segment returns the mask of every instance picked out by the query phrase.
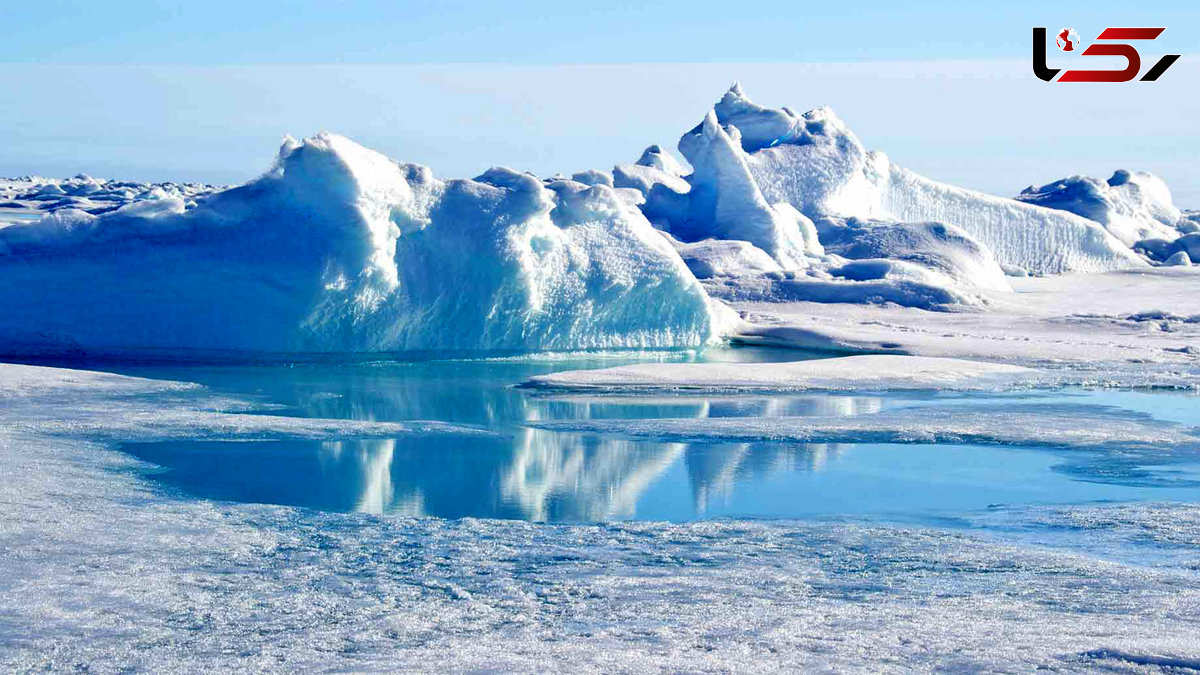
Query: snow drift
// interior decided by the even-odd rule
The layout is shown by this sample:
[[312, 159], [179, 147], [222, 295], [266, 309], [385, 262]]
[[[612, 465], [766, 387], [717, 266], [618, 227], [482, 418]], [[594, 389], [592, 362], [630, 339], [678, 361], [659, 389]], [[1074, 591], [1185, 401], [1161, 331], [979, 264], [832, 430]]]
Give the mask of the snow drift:
[[9, 290], [0, 320], [0, 350], [12, 353], [119, 353], [131, 350], [226, 350], [238, 352], [372, 352], [418, 350], [525, 350], [699, 346], [716, 336], [720, 315], [673, 248], [642, 215], [602, 181], [590, 186], [571, 180], [543, 181], [511, 170], [494, 168], [475, 180], [437, 180], [426, 167], [398, 163], [339, 136], [324, 134], [304, 141], [286, 140], [275, 166], [259, 180], [203, 198], [193, 209], [177, 198], [137, 202], [98, 217], [79, 210], [63, 209], [37, 222], [0, 228], [0, 285]]

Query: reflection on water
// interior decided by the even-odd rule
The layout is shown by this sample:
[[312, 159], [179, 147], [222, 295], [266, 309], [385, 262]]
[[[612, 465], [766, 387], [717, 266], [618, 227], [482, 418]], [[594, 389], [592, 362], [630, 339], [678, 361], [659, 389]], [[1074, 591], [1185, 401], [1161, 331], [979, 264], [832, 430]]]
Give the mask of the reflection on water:
[[[817, 445], [692, 444], [631, 441], [524, 428], [509, 436], [487, 437], [450, 435], [328, 442], [296, 441], [231, 442], [183, 441], [126, 444], [125, 451], [167, 469], [154, 474], [158, 480], [203, 497], [222, 500], [284, 504], [326, 510], [459, 517], [513, 518], [540, 521], [590, 522], [639, 517], [654, 512], [682, 519], [703, 516], [711, 499], [729, 501], [736, 487], [782, 473], [816, 471], [840, 452], [839, 446]], [[688, 491], [669, 496], [670, 503], [644, 504], [649, 489], [674, 470], [687, 482]]]
[[175, 442], [126, 445], [126, 451], [161, 467], [154, 479], [195, 496], [221, 500], [292, 505], [327, 510], [398, 514], [585, 522], [635, 518], [680, 520], [727, 516], [800, 516], [812, 514], [985, 507], [992, 503], [1146, 498], [1135, 487], [1073, 480], [1052, 454], [1011, 448], [763, 443], [686, 443], [620, 439], [528, 428], [527, 423], [553, 420], [867, 415], [895, 405], [912, 405], [912, 399], [836, 395], [624, 398], [532, 396], [511, 386], [532, 375], [559, 369], [616, 365], [613, 361], [540, 363], [515, 360], [292, 367], [122, 368], [130, 374], [201, 382], [221, 392], [284, 406], [282, 414], [384, 421], [431, 419], [479, 425], [497, 432], [494, 436], [439, 435], [331, 442]]

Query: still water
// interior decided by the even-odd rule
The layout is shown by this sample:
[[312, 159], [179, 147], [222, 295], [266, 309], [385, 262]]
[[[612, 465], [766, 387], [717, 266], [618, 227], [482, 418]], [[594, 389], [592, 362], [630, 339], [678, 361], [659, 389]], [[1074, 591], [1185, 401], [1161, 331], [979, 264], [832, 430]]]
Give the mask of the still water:
[[[276, 414], [383, 421], [438, 420], [481, 427], [495, 434], [409, 436], [384, 440], [232, 442], [182, 441], [125, 444], [121, 449], [155, 466], [146, 475], [165, 489], [196, 498], [305, 507], [319, 510], [571, 522], [635, 519], [680, 521], [724, 517], [805, 517], [849, 514], [920, 520], [997, 505], [1046, 504], [1154, 500], [1200, 502], [1200, 463], [1174, 453], [1168, 463], [1109, 471], [1110, 457], [1097, 453], [1002, 446], [756, 443], [687, 443], [623, 439], [530, 428], [527, 424], [551, 420], [749, 417], [868, 414], [895, 407], [934, 406], [970, 400], [973, 404], [1098, 403], [1192, 425], [1200, 423], [1200, 397], [1155, 393], [1065, 391], [999, 395], [904, 394], [854, 395], [591, 397], [538, 395], [512, 386], [533, 375], [559, 370], [620, 365], [629, 359], [570, 359], [473, 360], [281, 366], [127, 366], [115, 369], [127, 374], [198, 382], [222, 393], [276, 406]], [[726, 349], [707, 352], [705, 360], [795, 360], [797, 352], [756, 349]], [[695, 357], [659, 355], [670, 360]]]

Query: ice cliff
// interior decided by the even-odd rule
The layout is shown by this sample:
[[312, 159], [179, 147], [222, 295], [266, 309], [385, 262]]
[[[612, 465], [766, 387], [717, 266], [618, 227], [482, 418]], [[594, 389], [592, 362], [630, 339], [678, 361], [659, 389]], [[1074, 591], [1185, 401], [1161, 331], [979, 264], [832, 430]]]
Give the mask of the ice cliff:
[[12, 353], [108, 353], [205, 350], [270, 353], [435, 350], [533, 350], [699, 346], [715, 337], [722, 314], [668, 242], [609, 186], [566, 180], [544, 181], [507, 169], [492, 169], [475, 180], [437, 180], [425, 166], [400, 164], [337, 135], [324, 134], [304, 141], [286, 140], [275, 167], [254, 182], [206, 196], [192, 208], [176, 195], [136, 201], [98, 217], [77, 209], [60, 209], [39, 221], [0, 228], [0, 287], [8, 289], [0, 319], [0, 351]]

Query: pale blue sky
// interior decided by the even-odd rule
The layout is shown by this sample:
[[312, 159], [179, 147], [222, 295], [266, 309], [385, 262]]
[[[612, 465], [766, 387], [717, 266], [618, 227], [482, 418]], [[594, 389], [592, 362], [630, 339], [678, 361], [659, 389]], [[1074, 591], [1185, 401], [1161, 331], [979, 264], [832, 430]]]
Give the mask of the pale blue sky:
[[878, 0], [867, 2], [769, 0], [739, 3], [693, 0], [668, 2], [612, 0], [605, 2], [546, 0], [400, 2], [393, 0], [286, 1], [210, 0], [199, 2], [60, 0], [6, 2], [0, 10], [0, 62], [227, 64], [300, 63], [522, 63], [824, 61], [871, 59], [978, 58], [1026, 56], [1031, 25], [1059, 25], [1077, 27], [1084, 39], [1111, 25], [1168, 26], [1163, 45], [1193, 52], [1200, 35], [1200, 3], [1096, 0], [1062, 5], [1033, 0], [980, 3]]
[[[1093, 3], [1066, 11], [1031, 2], [939, 5], [932, 3], [550, 3], [252, 3], [56, 2], [0, 5], [0, 76], [10, 95], [0, 110], [0, 175], [77, 173], [146, 179], [245, 180], [266, 169], [283, 133], [302, 136], [326, 129], [351, 136], [396, 158], [428, 164], [441, 176], [473, 176], [495, 163], [546, 174], [632, 161], [649, 142], [673, 147], [680, 134], [695, 124], [734, 78], [763, 103], [803, 109], [831, 104], [871, 148], [884, 150], [900, 163], [939, 179], [1003, 194], [1074, 172], [1106, 175], [1117, 167], [1150, 169], [1168, 179], [1180, 202], [1200, 208], [1199, 63], [1200, 12], [1195, 3]], [[1188, 53], [1157, 84], [1049, 85], [1032, 78], [1027, 60], [1032, 26], [1075, 27], [1086, 40], [1108, 25], [1166, 25], [1169, 31], [1144, 53]]]

